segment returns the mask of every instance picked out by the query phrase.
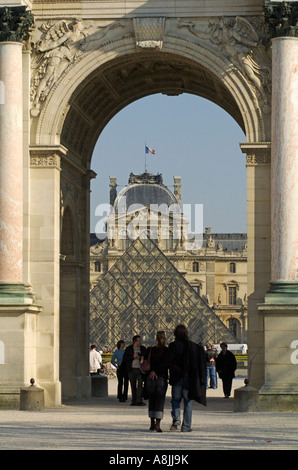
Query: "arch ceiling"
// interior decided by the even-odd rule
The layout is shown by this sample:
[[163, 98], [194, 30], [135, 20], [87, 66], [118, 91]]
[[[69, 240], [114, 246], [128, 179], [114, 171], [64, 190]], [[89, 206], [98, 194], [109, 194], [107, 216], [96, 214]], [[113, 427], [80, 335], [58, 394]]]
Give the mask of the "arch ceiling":
[[114, 115], [126, 106], [134, 101], [152, 94], [161, 93], [173, 96], [183, 93], [190, 93], [210, 100], [228, 112], [244, 131], [244, 124], [238, 105], [230, 92], [214, 74], [196, 62], [173, 54], [151, 53], [133, 54], [114, 59], [96, 69], [82, 81], [70, 98], [68, 112], [64, 122], [61, 138], [61, 143], [75, 154], [82, 156], [84, 165], [88, 164], [98, 137], [105, 126]]

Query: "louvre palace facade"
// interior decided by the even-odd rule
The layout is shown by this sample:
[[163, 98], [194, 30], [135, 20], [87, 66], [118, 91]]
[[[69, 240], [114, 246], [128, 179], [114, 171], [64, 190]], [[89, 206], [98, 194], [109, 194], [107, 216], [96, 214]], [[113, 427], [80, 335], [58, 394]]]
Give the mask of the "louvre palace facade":
[[[176, 322], [182, 321], [188, 324], [191, 336], [198, 341], [218, 343], [225, 338], [230, 342], [247, 342], [247, 245], [246, 234], [238, 233], [213, 234], [210, 228], [205, 228], [205, 233], [191, 245], [189, 241], [191, 236], [188, 229], [190, 221], [184, 216], [181, 195], [181, 177], [174, 177], [174, 193], [165, 185], [161, 174], [153, 175], [146, 172], [139, 175], [131, 174], [127, 185], [117, 194], [117, 178], [110, 176], [110, 203], [111, 211], [106, 223], [106, 237], [91, 233], [90, 248], [90, 276], [91, 342], [96, 342], [100, 348], [114, 347], [122, 334], [126, 341], [130, 341], [133, 335], [138, 333], [142, 335], [145, 341], [154, 341], [156, 328], [165, 328], [170, 338]], [[189, 307], [191, 303], [191, 315], [183, 314]], [[137, 311], [137, 316], [132, 320], [132, 310]], [[201, 319], [200, 306], [204, 309], [205, 314]], [[231, 332], [231, 336], [226, 337], [226, 328]], [[155, 310], [157, 316], [149, 320]], [[150, 268], [150, 264], [155, 266], [155, 272]], [[144, 320], [141, 315], [147, 319], [141, 331]]]

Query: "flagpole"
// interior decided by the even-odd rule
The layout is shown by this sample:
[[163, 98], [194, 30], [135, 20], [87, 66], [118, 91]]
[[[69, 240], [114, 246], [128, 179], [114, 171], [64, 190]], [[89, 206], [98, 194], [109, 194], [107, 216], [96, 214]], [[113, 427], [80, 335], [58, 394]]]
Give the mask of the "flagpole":
[[146, 161], [146, 141], [145, 144], [145, 172], [147, 172]]

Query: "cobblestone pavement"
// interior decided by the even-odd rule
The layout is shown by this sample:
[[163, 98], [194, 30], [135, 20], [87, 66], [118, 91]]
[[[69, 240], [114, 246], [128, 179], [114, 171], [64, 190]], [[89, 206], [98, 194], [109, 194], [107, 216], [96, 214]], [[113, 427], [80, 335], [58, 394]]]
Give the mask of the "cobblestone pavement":
[[[267, 412], [237, 413], [233, 412], [233, 398], [224, 400], [220, 383], [218, 390], [207, 390], [207, 408], [194, 402], [192, 421], [192, 433], [170, 432], [171, 418], [170, 387], [167, 394], [164, 417], [162, 421], [163, 433], [150, 432], [147, 407], [130, 407], [130, 399], [125, 403], [119, 403], [116, 397], [117, 380], [109, 380], [109, 398], [94, 398], [66, 404], [59, 408], [36, 412], [13, 410], [0, 410], [0, 450], [106, 450], [113, 451], [136, 450], [163, 451], [222, 450], [298, 450], [298, 412]], [[239, 378], [233, 380], [233, 389], [243, 387], [243, 379]]]

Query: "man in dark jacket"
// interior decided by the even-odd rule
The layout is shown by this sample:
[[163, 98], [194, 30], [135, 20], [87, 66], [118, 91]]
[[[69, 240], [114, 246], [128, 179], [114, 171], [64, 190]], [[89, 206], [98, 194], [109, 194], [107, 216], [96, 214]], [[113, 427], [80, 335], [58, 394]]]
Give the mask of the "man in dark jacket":
[[138, 334], [133, 337], [133, 344], [127, 347], [124, 353], [123, 360], [127, 368], [128, 376], [131, 386], [132, 395], [132, 399], [131, 406], [141, 406], [146, 404], [142, 401], [143, 385], [143, 377], [140, 368], [140, 362], [141, 358], [146, 354], [146, 348], [141, 345], [141, 338]]
[[218, 356], [216, 360], [216, 369], [223, 383], [223, 389], [225, 398], [229, 398], [231, 391], [232, 385], [232, 381], [235, 376], [235, 371], [237, 368], [237, 364], [236, 359], [234, 355], [231, 351], [228, 351], [227, 347], [228, 347], [226, 342], [221, 342], [220, 346], [222, 350]]
[[181, 424], [180, 417], [180, 404], [183, 397], [184, 407], [183, 420], [181, 428], [183, 432], [191, 431], [192, 409], [192, 401], [194, 400], [206, 406], [206, 359], [203, 347], [196, 344], [188, 339], [188, 331], [184, 325], [178, 325], [175, 329], [174, 334], [176, 340], [169, 345], [170, 379], [169, 382], [172, 387], [172, 416], [173, 422], [170, 430], [176, 431]]

